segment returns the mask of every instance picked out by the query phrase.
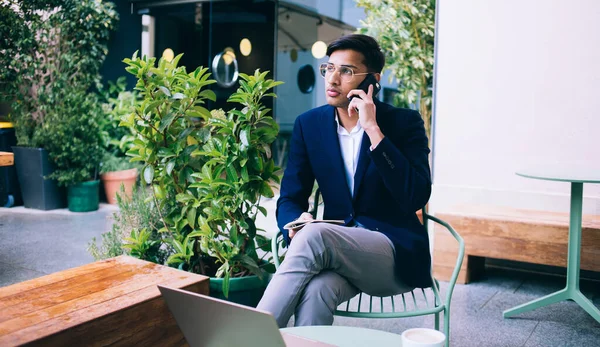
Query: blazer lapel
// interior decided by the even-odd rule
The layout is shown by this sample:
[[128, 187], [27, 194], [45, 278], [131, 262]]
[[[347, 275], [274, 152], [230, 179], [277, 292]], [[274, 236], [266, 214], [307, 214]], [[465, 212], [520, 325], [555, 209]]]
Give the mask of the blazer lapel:
[[[371, 160], [369, 153], [371, 144], [370, 140], [368, 136], [365, 131], [362, 139], [358, 163], [354, 178], [354, 194], [353, 201], [357, 199], [358, 193], [366, 172]], [[382, 132], [385, 134], [385, 125], [380, 116], [380, 113], [376, 113], [376, 120]], [[377, 109], [379, 109], [380, 102], [376, 97], [373, 99]]]
[[333, 107], [327, 107], [320, 115], [321, 132], [323, 147], [324, 151], [328, 154], [329, 159], [333, 165], [333, 172], [331, 172], [331, 181], [335, 181], [339, 187], [335, 190], [341, 191], [345, 191], [350, 202], [352, 199], [349, 188], [347, 184], [346, 175], [337, 132], [337, 124], [335, 120], [335, 112]]
[[367, 169], [371, 161], [371, 159], [368, 153], [370, 149], [371, 144], [370, 140], [368, 136], [365, 131], [362, 139], [357, 167], [354, 177], [354, 194], [353, 201], [355, 200], [358, 194], [360, 186], [362, 182]]

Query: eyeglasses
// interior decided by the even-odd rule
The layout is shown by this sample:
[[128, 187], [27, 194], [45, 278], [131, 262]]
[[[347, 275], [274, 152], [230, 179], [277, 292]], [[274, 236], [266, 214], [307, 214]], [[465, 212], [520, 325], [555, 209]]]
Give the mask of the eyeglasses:
[[329, 63], [324, 63], [319, 66], [320, 73], [323, 78], [327, 79], [337, 71], [339, 71], [340, 79], [344, 82], [350, 82], [354, 76], [359, 75], [364, 75], [369, 74], [372, 72], [360, 73], [355, 73], [353, 69], [349, 67], [345, 66], [341, 66], [337, 67], [333, 64]]

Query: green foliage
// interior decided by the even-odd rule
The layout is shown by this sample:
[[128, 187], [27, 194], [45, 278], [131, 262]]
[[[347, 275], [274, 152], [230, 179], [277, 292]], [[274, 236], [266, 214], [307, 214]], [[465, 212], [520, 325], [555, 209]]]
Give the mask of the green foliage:
[[379, 43], [386, 57], [386, 65], [399, 84], [399, 91], [394, 100], [395, 105], [401, 107], [410, 107], [418, 104], [418, 109], [423, 118], [428, 136], [430, 135], [431, 121], [434, 52], [435, 8], [436, 0], [399, 0], [395, 1], [379, 0], [356, 0], [357, 5], [364, 8], [367, 16], [361, 23], [360, 33], [367, 34], [374, 37]]
[[28, 11], [24, 14], [20, 14], [10, 7], [16, 4], [16, 0], [12, 1], [0, 1], [0, 35], [3, 39], [0, 42], [0, 102], [12, 101], [16, 92], [18, 73], [13, 66], [13, 57], [29, 51], [33, 48], [32, 34], [28, 26], [25, 24], [27, 19], [32, 20], [33, 14]]
[[134, 138], [134, 134], [130, 128], [118, 126], [122, 117], [132, 112], [138, 99], [137, 92], [126, 91], [126, 84], [125, 77], [121, 76], [116, 82], [109, 81], [108, 86], [100, 90], [100, 97], [102, 101], [103, 116], [100, 122], [103, 146], [110, 153], [117, 157], [125, 157], [125, 153], [131, 148]]
[[102, 156], [101, 140], [99, 131], [98, 120], [101, 115], [101, 109], [97, 99], [93, 93], [87, 93], [81, 90], [76, 89], [66, 94], [58, 105], [47, 113], [44, 122], [35, 133], [32, 139], [34, 143], [42, 143], [54, 164], [55, 170], [49, 177], [57, 180], [59, 184], [66, 186], [96, 178], [98, 174], [98, 169]]
[[88, 243], [87, 251], [93, 256], [96, 261], [110, 258], [119, 256], [124, 254], [123, 247], [123, 237], [118, 231], [118, 229], [113, 227], [109, 232], [104, 233], [101, 235], [102, 239], [100, 246], [98, 246], [97, 241], [95, 237]]
[[97, 241], [95, 237], [88, 243], [87, 250], [94, 258], [97, 261], [119, 256], [124, 254], [123, 247], [123, 237], [118, 226], [114, 224], [110, 231], [102, 234], [101, 236], [102, 240], [100, 246], [98, 246]]
[[[48, 149], [51, 158], [59, 168], [66, 168], [68, 164], [74, 172], [70, 174], [63, 172], [56, 175], [62, 184], [68, 184], [91, 178], [99, 163], [98, 136], [91, 133], [99, 130], [97, 126], [99, 113], [94, 94], [88, 91], [99, 81], [99, 70], [107, 53], [109, 36], [119, 18], [112, 3], [93, 0], [75, 0], [49, 1], [31, 0], [25, 1], [3, 0], [0, 5], [3, 16], [0, 31], [8, 33], [5, 37], [8, 55], [2, 52], [3, 76], [7, 76], [6, 99], [13, 100], [11, 119], [14, 123], [19, 146], [40, 147]], [[62, 147], [59, 143], [59, 136], [64, 136], [61, 141], [70, 142]], [[4, 14], [9, 19], [10, 27], [4, 25]], [[89, 158], [85, 161], [79, 156], [89, 153]], [[83, 138], [70, 138], [81, 133]], [[88, 125], [93, 125], [87, 131], [82, 128]], [[66, 158], [70, 155], [77, 158]]]
[[146, 228], [139, 230], [135, 229], [131, 231], [131, 236], [125, 239], [126, 243], [122, 247], [129, 250], [129, 255], [145, 260], [155, 260], [148, 257], [149, 251], [156, 248], [161, 245], [158, 240], [151, 238], [152, 234]]
[[1, 57], [3, 88], [4, 93], [2, 99], [13, 100], [11, 119], [15, 124], [19, 145], [46, 148], [56, 168], [52, 178], [56, 178], [63, 186], [95, 178], [101, 156], [98, 122], [100, 113], [96, 96], [88, 91], [99, 79], [98, 71], [106, 55], [109, 35], [118, 17], [111, 3], [89, 0], [41, 1], [37, 0], [21, 1], [5, 0], [0, 3], [0, 10], [3, 19], [0, 30], [4, 37]]
[[135, 168], [141, 169], [141, 165], [135, 163], [131, 163], [127, 157], [120, 157], [113, 154], [109, 152], [105, 152], [102, 158], [102, 161], [100, 167], [100, 173], [102, 174], [110, 172], [114, 172], [119, 171]]
[[[207, 69], [200, 67], [188, 73], [185, 67], [177, 67], [181, 54], [170, 62], [160, 58], [156, 66], [156, 58], [134, 57], [125, 60], [126, 70], [138, 78], [136, 89], [142, 98], [133, 112], [122, 119], [122, 125], [132, 128], [138, 136], [127, 154], [135, 161], [144, 162], [142, 177], [153, 187], [154, 201], [165, 212], [162, 216], [163, 227], [158, 231], [167, 236], [164, 241], [172, 251], [167, 261], [169, 265], [188, 271], [224, 278], [224, 292], [226, 296], [230, 277], [252, 274], [263, 275], [256, 249], [256, 216], [258, 212], [266, 214], [266, 210], [259, 206], [261, 196], [273, 197], [272, 184], [279, 183], [278, 169], [271, 156], [270, 146], [278, 134], [278, 126], [261, 103], [263, 97], [275, 96], [270, 90], [281, 83], [266, 78], [267, 72], [250, 75], [241, 74], [240, 87], [228, 100], [241, 105], [241, 110], [234, 109], [226, 113], [221, 110], [208, 111], [204, 106], [208, 100], [216, 100], [214, 92], [204, 88], [216, 81], [209, 79]], [[132, 237], [137, 244], [145, 241], [145, 235], [139, 234]], [[175, 206], [166, 206], [173, 202]]]
[[[161, 212], [157, 210], [150, 194], [144, 186], [135, 186], [132, 199], [122, 199], [121, 194], [117, 194], [117, 203], [119, 207], [119, 211], [113, 214], [114, 222], [110, 231], [102, 235], [102, 242], [98, 247], [95, 237], [88, 245], [88, 250], [96, 260], [105, 259], [123, 254], [135, 255], [140, 258], [162, 264], [166, 261], [167, 251], [159, 248], [162, 235], [157, 231], [161, 227], [160, 218]], [[124, 193], [123, 186], [120, 191]]]
[[25, 1], [13, 0], [0, 0], [0, 36], [3, 40], [0, 40], [0, 102], [9, 101], [13, 101], [23, 77], [21, 74], [23, 65], [27, 65], [31, 64], [31, 53], [37, 51], [40, 47], [40, 41], [35, 39], [36, 31], [40, 27], [43, 20], [43, 13], [48, 12], [61, 4], [62, 0], [29, 0]]

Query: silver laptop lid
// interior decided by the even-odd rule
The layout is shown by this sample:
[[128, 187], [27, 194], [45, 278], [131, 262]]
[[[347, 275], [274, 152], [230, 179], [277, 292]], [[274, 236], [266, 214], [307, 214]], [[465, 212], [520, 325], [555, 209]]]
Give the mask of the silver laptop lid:
[[164, 287], [159, 285], [160, 291], [190, 346], [221, 347], [235, 347], [239, 346], [258, 347], [286, 347], [275, 320], [270, 314], [248, 307], [217, 299], [207, 296], [178, 289]]

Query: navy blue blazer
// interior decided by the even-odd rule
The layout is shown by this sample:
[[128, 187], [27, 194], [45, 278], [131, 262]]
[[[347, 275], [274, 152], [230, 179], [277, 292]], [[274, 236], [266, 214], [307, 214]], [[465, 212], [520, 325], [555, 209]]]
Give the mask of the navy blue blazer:
[[431, 191], [431, 181], [428, 157], [429, 149], [423, 122], [418, 112], [412, 110], [396, 108], [375, 99], [377, 123], [385, 137], [374, 150], [370, 151], [371, 144], [366, 132], [363, 137], [355, 177], [353, 198], [348, 187], [337, 132], [334, 107], [327, 105], [313, 109], [299, 116], [295, 121], [288, 160], [281, 185], [280, 196], [277, 202], [277, 221], [287, 243], [291, 242], [287, 230], [282, 228], [285, 224], [296, 219], [308, 209], [308, 199], [311, 194], [315, 178], [321, 191], [324, 204], [324, 219], [344, 220], [350, 226], [356, 221], [371, 230], [383, 233], [392, 241], [395, 247], [397, 272], [404, 283], [416, 287], [427, 287], [431, 285], [431, 262], [428, 234], [415, 213], [428, 202]]

